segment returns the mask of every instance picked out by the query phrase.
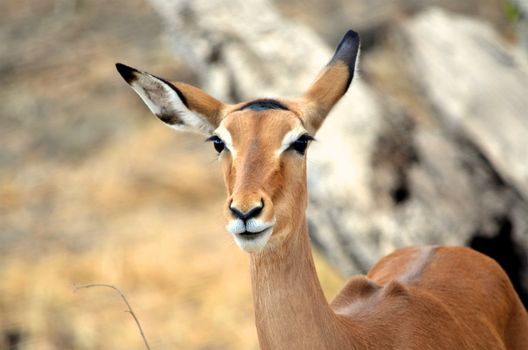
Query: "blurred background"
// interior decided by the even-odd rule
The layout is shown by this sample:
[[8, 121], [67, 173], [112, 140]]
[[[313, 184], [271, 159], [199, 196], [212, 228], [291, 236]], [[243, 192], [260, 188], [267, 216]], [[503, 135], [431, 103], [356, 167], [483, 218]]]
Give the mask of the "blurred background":
[[0, 8], [0, 349], [143, 349], [143, 343], [135, 324], [116, 293], [105, 289], [74, 290], [74, 284], [112, 283], [125, 293], [140, 320], [152, 349], [259, 349], [254, 327], [247, 256], [239, 250], [223, 228], [221, 210], [225, 192], [213, 149], [199, 136], [176, 133], [162, 125], [115, 72], [114, 62], [121, 62], [166, 78], [194, 84], [228, 103], [261, 96], [295, 96], [301, 93], [329, 59], [342, 34], [351, 27], [362, 35], [362, 56], [354, 86], [331, 115], [309, 153], [310, 227], [320, 278], [328, 298], [332, 298], [349, 275], [364, 272], [382, 256], [399, 247], [414, 244], [467, 244], [498, 259], [510, 276], [523, 300], [527, 302], [528, 194], [528, 8], [527, 1], [489, 0], [304, 1], [178, 0], [2, 0]]

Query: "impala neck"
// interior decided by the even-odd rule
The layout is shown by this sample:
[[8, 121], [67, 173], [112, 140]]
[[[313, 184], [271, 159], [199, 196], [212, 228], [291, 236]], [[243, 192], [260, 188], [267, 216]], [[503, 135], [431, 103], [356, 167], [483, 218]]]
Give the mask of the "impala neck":
[[314, 265], [307, 229], [306, 221], [304, 217], [296, 231], [288, 234], [282, 244], [260, 253], [251, 254], [251, 276], [256, 322], [260, 345], [262, 349], [325, 349], [339, 337], [337, 319], [327, 302], [319, 282]]

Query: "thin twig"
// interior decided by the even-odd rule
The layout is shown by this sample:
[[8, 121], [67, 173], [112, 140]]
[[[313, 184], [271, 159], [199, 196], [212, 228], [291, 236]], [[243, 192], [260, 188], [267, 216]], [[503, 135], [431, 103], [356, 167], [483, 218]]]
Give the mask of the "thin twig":
[[128, 308], [129, 309], [124, 311], [131, 314], [137, 325], [144, 342], [147, 350], [151, 350], [139, 320], [133, 310], [127, 299], [123, 293], [116, 287], [112, 285], [106, 284], [101, 284], [97, 283], [97, 284], [74, 285], [74, 291], [85, 288], [101, 287], [105, 287], [110, 288], [116, 291], [121, 297]]

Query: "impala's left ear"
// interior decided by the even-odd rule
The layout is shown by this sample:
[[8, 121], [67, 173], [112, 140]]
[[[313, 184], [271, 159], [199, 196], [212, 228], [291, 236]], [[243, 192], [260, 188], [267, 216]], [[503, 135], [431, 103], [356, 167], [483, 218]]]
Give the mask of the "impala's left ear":
[[132, 88], [142, 99], [151, 111], [164, 123], [173, 128], [180, 130], [189, 130], [199, 132], [205, 134], [211, 134], [219, 125], [224, 115], [225, 105], [199, 89], [190, 85], [182, 83], [172, 83], [145, 72], [140, 71], [117, 62], [116, 67], [119, 73]]
[[343, 37], [337, 47], [334, 55], [330, 61], [304, 95], [298, 101], [303, 114], [305, 125], [309, 132], [315, 133], [317, 131], [332, 108], [347, 91], [354, 76], [355, 71], [360, 49], [360, 36], [355, 32], [350, 30]]

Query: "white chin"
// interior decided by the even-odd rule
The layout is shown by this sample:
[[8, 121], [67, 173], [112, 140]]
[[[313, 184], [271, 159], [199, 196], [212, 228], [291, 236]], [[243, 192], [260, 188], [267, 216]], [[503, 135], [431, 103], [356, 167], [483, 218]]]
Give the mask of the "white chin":
[[264, 248], [271, 236], [273, 231], [272, 226], [264, 231], [256, 235], [252, 235], [234, 234], [234, 239], [236, 244], [243, 250], [247, 252], [256, 252], [260, 251]]

